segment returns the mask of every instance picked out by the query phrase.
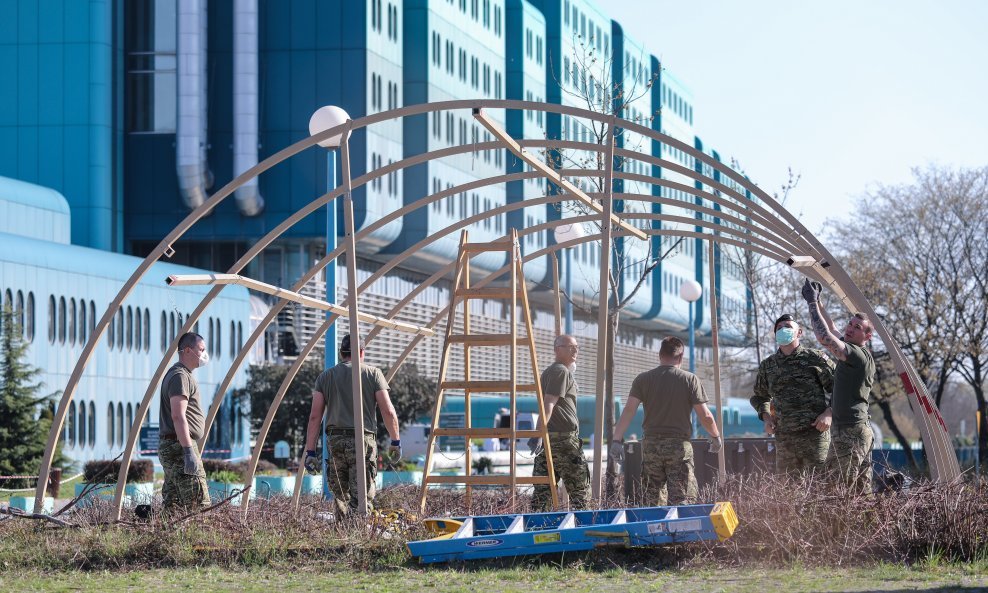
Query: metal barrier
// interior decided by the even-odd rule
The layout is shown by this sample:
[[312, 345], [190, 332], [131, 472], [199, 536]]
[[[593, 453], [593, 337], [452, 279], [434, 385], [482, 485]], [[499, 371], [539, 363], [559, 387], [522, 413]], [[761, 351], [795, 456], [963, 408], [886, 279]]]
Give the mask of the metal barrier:
[[[750, 475], [755, 473], [775, 471], [775, 438], [731, 438], [726, 440], [724, 445], [726, 470], [728, 474]], [[642, 446], [640, 441], [628, 441], [624, 447], [624, 490], [629, 504], [644, 504], [642, 480]], [[694, 455], [695, 475], [700, 488], [713, 483], [718, 471], [718, 456], [708, 452], [709, 442], [705, 439], [692, 439], [692, 443]]]

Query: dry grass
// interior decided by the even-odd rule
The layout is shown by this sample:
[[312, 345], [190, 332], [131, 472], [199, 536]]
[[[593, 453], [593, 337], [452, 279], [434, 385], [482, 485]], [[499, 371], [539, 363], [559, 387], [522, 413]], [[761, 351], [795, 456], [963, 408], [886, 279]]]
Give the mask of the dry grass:
[[[862, 495], [834, 490], [820, 480], [795, 481], [771, 475], [732, 479], [718, 489], [703, 492], [704, 501], [731, 500], [742, 523], [733, 537], [726, 542], [689, 544], [658, 549], [624, 550], [609, 549], [547, 558], [512, 558], [504, 563], [516, 566], [551, 562], [593, 569], [653, 570], [673, 566], [844, 566], [891, 562], [929, 561], [931, 557], [951, 561], [988, 560], [988, 490], [964, 484], [914, 486], [910, 492]], [[71, 528], [17, 518], [0, 519], [0, 569], [129, 569], [211, 565], [231, 567], [323, 565], [330, 569], [387, 570], [413, 565], [404, 542], [427, 537], [417, 517], [418, 489], [400, 485], [379, 493], [376, 506], [389, 512], [338, 523], [330, 520], [332, 504], [308, 497], [297, 514], [286, 499], [256, 500], [244, 520], [238, 508], [224, 505], [200, 515], [183, 518], [158, 516], [141, 522], [130, 512], [119, 525], [110, 525], [107, 506], [77, 509], [60, 517], [73, 524]], [[465, 514], [465, 494], [454, 490], [436, 490], [428, 498], [427, 516], [454, 516]], [[510, 500], [503, 490], [477, 490], [473, 494], [472, 514], [493, 514], [510, 512]], [[520, 510], [527, 510], [527, 496], [519, 495]]]

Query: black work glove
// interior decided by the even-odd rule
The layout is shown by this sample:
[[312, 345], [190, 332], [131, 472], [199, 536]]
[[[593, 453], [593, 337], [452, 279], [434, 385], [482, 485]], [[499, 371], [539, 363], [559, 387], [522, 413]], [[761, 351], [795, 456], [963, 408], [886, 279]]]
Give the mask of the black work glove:
[[812, 304], [818, 302], [823, 287], [817, 282], [812, 282], [808, 279], [806, 279], [801, 290], [801, 295], [807, 303]]
[[307, 450], [303, 463], [306, 470], [310, 475], [319, 475], [321, 472], [321, 461], [317, 456], [315, 450]]
[[535, 455], [540, 451], [541, 447], [541, 439], [538, 437], [532, 437], [528, 439], [527, 444], [531, 454]]
[[187, 475], [201, 476], [205, 476], [201, 461], [198, 454], [193, 446], [189, 446], [187, 447], [183, 447], [183, 463], [184, 461], [183, 473]]

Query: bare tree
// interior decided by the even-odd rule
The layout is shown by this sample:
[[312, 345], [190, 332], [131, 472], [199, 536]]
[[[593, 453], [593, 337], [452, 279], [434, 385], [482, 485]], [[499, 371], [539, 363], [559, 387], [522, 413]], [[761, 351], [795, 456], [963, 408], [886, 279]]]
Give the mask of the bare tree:
[[[592, 36], [586, 39], [578, 35], [573, 40], [572, 66], [569, 72], [556, 73], [558, 85], [572, 100], [591, 111], [633, 121], [641, 125], [650, 125], [657, 113], [651, 113], [648, 99], [660, 73], [645, 75], [640, 70], [620, 72], [621, 83], [613, 83], [614, 59], [603, 52]], [[610, 442], [613, 433], [614, 385], [614, 344], [619, 331], [621, 314], [634, 299], [659, 263], [683, 247], [683, 238], [660, 242], [643, 241], [634, 237], [620, 237], [613, 242], [609, 256], [611, 264], [607, 288], [597, 287], [596, 296], [604, 289], [608, 294], [608, 324], [606, 337], [604, 442]], [[577, 178], [573, 182], [601, 200], [607, 192], [606, 165], [608, 126], [602, 121], [574, 119], [563, 130], [570, 129], [569, 135], [597, 145], [598, 149], [590, 151], [562, 150], [546, 151], [545, 158], [558, 169], [575, 169], [598, 171], [596, 176]], [[619, 127], [613, 130], [614, 143], [623, 143], [625, 150], [640, 151], [652, 141]], [[576, 202], [560, 202], [560, 213], [575, 215], [596, 214], [590, 208]], [[606, 494], [611, 497], [615, 490], [618, 475], [613, 460], [608, 459], [606, 471]], [[635, 207], [635, 203], [617, 199], [614, 204], [614, 212], [626, 212]], [[630, 164], [631, 160], [615, 156], [613, 164], [615, 170], [621, 170]], [[599, 278], [592, 278], [577, 264], [589, 287], [599, 285]], [[642, 229], [650, 227], [644, 220], [628, 220]], [[571, 295], [565, 295], [574, 305], [591, 314], [590, 309], [575, 302]], [[652, 192], [649, 184], [646, 193]], [[594, 224], [601, 231], [599, 222]]]
[[[988, 169], [956, 170], [933, 168], [914, 171], [915, 181], [909, 185], [881, 187], [865, 195], [851, 220], [835, 224], [833, 236], [849, 271], [868, 299], [880, 307], [890, 332], [907, 355], [939, 405], [949, 378], [956, 372], [973, 390], [983, 418], [986, 410], [984, 386], [988, 360], [988, 223], [982, 213], [988, 209]], [[988, 429], [982, 424], [979, 442], [982, 459], [988, 456]]]

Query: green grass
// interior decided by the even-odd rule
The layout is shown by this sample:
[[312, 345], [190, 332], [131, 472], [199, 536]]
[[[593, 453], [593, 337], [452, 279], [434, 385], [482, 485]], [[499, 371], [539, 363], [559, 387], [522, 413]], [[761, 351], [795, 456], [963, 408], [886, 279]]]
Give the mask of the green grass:
[[582, 592], [620, 591], [624, 593], [667, 590], [685, 593], [727, 592], [750, 593], [791, 593], [795, 591], [875, 591], [934, 590], [938, 592], [988, 590], [988, 573], [985, 565], [962, 564], [942, 565], [935, 568], [882, 565], [871, 568], [839, 569], [739, 569], [630, 572], [618, 569], [600, 571], [546, 566], [492, 570], [476, 564], [368, 572], [336, 570], [314, 558], [308, 567], [279, 568], [275, 566], [252, 570], [232, 570], [217, 568], [160, 569], [128, 572], [22, 572], [12, 575], [0, 570], [0, 591], [65, 591], [96, 590], [107, 593], [122, 591], [234, 591], [243, 593], [281, 591], [331, 591], [343, 588], [359, 592], [391, 591], [406, 593], [442, 591], [472, 593], [495, 590], [499, 593]]

